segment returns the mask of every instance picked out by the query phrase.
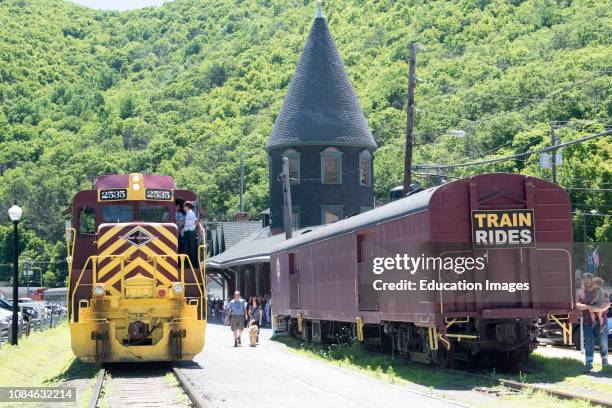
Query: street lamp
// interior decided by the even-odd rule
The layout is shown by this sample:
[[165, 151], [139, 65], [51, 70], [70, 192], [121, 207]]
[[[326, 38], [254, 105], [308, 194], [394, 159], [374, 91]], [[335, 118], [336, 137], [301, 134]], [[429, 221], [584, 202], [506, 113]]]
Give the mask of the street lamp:
[[22, 215], [22, 209], [15, 203], [8, 211], [9, 218], [13, 223], [14, 254], [13, 277], [13, 291], [12, 316], [11, 345], [17, 345], [18, 343], [18, 300], [18, 256], [19, 258], [18, 249], [18, 224]]

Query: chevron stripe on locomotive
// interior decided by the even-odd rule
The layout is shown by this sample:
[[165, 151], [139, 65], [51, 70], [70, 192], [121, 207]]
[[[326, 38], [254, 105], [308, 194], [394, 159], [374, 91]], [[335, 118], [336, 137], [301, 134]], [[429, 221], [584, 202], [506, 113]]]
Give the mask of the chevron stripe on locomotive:
[[175, 203], [176, 198], [197, 202], [197, 196], [189, 190], [177, 190], [171, 177], [136, 173], [127, 175], [109, 175], [98, 177], [91, 190], [77, 192], [71, 207], [72, 219], [65, 232], [69, 251], [69, 273], [68, 302], [70, 317], [71, 342], [74, 353], [82, 360], [88, 362], [170, 361], [191, 359], [203, 349], [206, 324], [206, 296], [204, 263], [204, 230], [199, 230], [198, 258], [194, 264], [187, 255], [179, 253]]

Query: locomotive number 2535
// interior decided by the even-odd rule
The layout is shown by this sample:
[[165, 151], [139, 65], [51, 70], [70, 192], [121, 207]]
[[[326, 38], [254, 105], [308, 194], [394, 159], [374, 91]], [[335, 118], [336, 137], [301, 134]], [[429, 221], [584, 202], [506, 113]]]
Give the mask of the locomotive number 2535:
[[125, 189], [114, 189], [110, 190], [101, 190], [99, 193], [99, 197], [100, 201], [104, 201], [123, 200], [127, 199], [127, 190]]
[[168, 190], [152, 189], [147, 189], [146, 192], [146, 199], [155, 200], [172, 200], [172, 191]]

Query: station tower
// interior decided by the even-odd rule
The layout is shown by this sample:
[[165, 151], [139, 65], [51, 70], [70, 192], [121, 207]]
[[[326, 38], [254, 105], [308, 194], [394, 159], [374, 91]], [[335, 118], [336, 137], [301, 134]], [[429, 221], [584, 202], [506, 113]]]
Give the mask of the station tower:
[[266, 147], [269, 158], [270, 224], [272, 233], [284, 232], [282, 184], [277, 179], [282, 170], [283, 157], [289, 158], [294, 229], [334, 222], [347, 216], [369, 210], [374, 206], [373, 181], [373, 158], [377, 146], [338, 52], [319, 2], [314, 22]]

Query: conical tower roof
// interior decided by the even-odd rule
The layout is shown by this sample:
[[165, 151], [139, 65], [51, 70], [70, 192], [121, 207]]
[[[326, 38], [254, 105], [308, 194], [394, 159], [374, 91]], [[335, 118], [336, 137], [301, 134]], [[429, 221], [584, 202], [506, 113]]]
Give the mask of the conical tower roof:
[[305, 145], [335, 145], [356, 146], [375, 149], [377, 146], [366, 120], [328, 27], [326, 20], [319, 8], [305, 46], [266, 147], [267, 150], [283, 147]]

